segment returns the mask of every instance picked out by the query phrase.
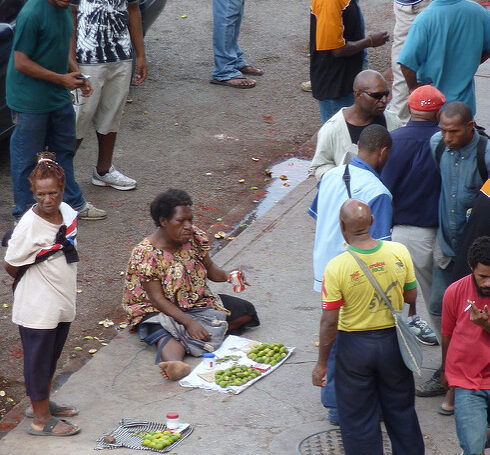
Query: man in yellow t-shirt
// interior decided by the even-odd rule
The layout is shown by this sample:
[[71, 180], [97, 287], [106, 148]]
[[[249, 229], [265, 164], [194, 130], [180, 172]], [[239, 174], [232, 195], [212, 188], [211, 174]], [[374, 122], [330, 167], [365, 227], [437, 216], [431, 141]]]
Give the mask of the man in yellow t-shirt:
[[[327, 372], [327, 360], [333, 343], [337, 340], [335, 379], [335, 388], [345, 455], [382, 455], [383, 451], [378, 411], [382, 411], [394, 453], [402, 453], [406, 455], [424, 455], [424, 444], [414, 406], [415, 392], [413, 375], [404, 363], [399, 350], [392, 314], [350, 253], [346, 251], [333, 259], [326, 266], [322, 288], [323, 312], [320, 325], [320, 343], [318, 360], [312, 374], [313, 385], [323, 386]], [[400, 310], [405, 302], [414, 307], [416, 295], [416, 282], [412, 260], [406, 247], [400, 243], [374, 240], [368, 232], [374, 219], [368, 205], [356, 199], [349, 199], [342, 206], [340, 213], [340, 223], [343, 236], [352, 251], [367, 265], [396, 310]]]

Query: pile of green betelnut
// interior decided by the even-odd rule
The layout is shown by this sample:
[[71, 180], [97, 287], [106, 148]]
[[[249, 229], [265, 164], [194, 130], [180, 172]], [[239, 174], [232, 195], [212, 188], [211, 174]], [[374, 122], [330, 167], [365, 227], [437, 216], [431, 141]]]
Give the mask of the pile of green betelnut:
[[256, 362], [266, 364], [273, 366], [287, 356], [288, 350], [284, 345], [278, 343], [274, 344], [263, 343], [250, 350], [247, 354], [250, 359]]
[[143, 446], [158, 450], [161, 450], [169, 446], [181, 438], [181, 433], [172, 433], [168, 431], [156, 431], [145, 433], [142, 437], [142, 446]]
[[215, 380], [216, 384], [223, 388], [230, 386], [240, 386], [253, 379], [260, 375], [262, 373], [260, 371], [244, 365], [236, 365], [224, 370], [219, 370], [215, 372]]

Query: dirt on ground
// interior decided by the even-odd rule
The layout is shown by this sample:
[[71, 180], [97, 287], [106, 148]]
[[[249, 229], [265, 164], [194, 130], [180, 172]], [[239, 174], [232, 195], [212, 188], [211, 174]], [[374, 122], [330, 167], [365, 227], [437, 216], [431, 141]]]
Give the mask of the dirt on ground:
[[[214, 240], [214, 234], [219, 231], [230, 233], [250, 222], [249, 217], [271, 183], [264, 170], [292, 156], [310, 160], [314, 151], [312, 143], [304, 145], [321, 126], [317, 103], [310, 94], [300, 91], [300, 83], [309, 79], [309, 1], [285, 2], [277, 0], [247, 0], [241, 31], [240, 44], [249, 62], [262, 68], [266, 74], [257, 78], [257, 88], [243, 90], [212, 85], [208, 82], [213, 68], [211, 3], [186, 0], [169, 0], [162, 14], [146, 36], [146, 50], [149, 63], [149, 78], [143, 85], [130, 90], [113, 160], [117, 168], [138, 181], [137, 190], [126, 192], [92, 186], [90, 180], [97, 149], [93, 131], [84, 141], [75, 161], [77, 179], [87, 200], [109, 212], [106, 221], [79, 222], [79, 254], [77, 315], [58, 366], [58, 384], [89, 360], [91, 349], [100, 349], [114, 337], [124, 319], [120, 304], [122, 292], [122, 277], [132, 248], [154, 229], [149, 214], [149, 204], [156, 194], [170, 187], [185, 189], [191, 194], [194, 204], [195, 223], [210, 234], [213, 250], [222, 247], [228, 240]], [[24, 398], [22, 367], [23, 355], [17, 328], [11, 321], [12, 294], [10, 277], [0, 270], [0, 325], [3, 335], [0, 339], [0, 418]], [[0, 147], [0, 234], [4, 233], [13, 223], [10, 213], [13, 201], [8, 156], [8, 143]], [[367, 32], [381, 30], [393, 31], [392, 0], [361, 0]], [[382, 71], [389, 67], [391, 47], [387, 46], [369, 50], [370, 67]], [[106, 319], [115, 323], [107, 328], [98, 323]]]

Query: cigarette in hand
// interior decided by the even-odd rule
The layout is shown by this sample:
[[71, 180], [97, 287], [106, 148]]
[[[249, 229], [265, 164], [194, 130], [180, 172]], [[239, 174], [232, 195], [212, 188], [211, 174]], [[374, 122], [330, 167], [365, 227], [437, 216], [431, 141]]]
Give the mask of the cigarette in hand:
[[475, 302], [476, 301], [473, 301], [467, 300], [468, 305], [464, 310], [464, 312], [467, 312]]

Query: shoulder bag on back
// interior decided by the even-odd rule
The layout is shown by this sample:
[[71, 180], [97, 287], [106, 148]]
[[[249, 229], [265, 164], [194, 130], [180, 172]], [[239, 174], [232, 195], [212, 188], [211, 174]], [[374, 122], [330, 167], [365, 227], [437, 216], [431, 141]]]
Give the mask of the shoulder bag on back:
[[372, 284], [376, 291], [390, 310], [393, 316], [395, 324], [399, 348], [405, 365], [413, 372], [421, 376], [422, 357], [423, 359], [422, 351], [415, 336], [410, 330], [402, 316], [402, 311], [395, 311], [390, 302], [390, 301], [369, 269], [366, 265], [352, 250], [348, 249], [349, 253], [353, 256], [364, 274]]

